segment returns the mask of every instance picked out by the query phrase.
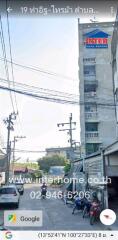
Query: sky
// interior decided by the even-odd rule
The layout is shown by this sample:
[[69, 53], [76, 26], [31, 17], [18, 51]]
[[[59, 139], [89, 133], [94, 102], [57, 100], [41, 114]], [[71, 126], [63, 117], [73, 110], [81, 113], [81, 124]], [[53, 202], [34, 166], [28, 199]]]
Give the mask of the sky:
[[[51, 17], [46, 19], [42, 18], [18, 18], [12, 17], [9, 22], [10, 22], [11, 43], [12, 49], [12, 55], [13, 61], [24, 65], [35, 66], [63, 75], [67, 76], [70, 78], [55, 77], [40, 73], [27, 70], [14, 66], [14, 74], [15, 82], [18, 82], [28, 84], [39, 87], [63, 92], [72, 93], [78, 95], [79, 93], [78, 68], [78, 30], [77, 19], [71, 18], [55, 18]], [[11, 140], [13, 140], [13, 135], [26, 136], [26, 138], [18, 141], [16, 145], [16, 149], [39, 150], [37, 151], [43, 150], [48, 147], [63, 146], [69, 146], [67, 132], [60, 132], [57, 127], [57, 123], [64, 122], [68, 122], [70, 113], [73, 112], [73, 121], [77, 122], [76, 130], [73, 134], [73, 139], [77, 141], [80, 139], [79, 132], [79, 106], [67, 105], [41, 101], [16, 94], [17, 102], [19, 113], [19, 117], [14, 125], [15, 131], [11, 133]], [[10, 98], [8, 92], [1, 91], [0, 96], [0, 104], [1, 114], [0, 118], [1, 122], [1, 132], [3, 140], [6, 142], [7, 136], [7, 130], [5, 125], [3, 125], [3, 119], [7, 117], [12, 111]], [[9, 49], [6, 20], [4, 17], [3, 22], [3, 26], [6, 46], [7, 58], [10, 59], [9, 54]], [[40, 154], [20, 154], [21, 158], [24, 160], [28, 158], [33, 160], [42, 155]], [[1, 60], [1, 78], [6, 78], [4, 68], [4, 64]], [[10, 63], [9, 65], [10, 80], [12, 80]]]
[[[74, 94], [79, 96], [78, 62], [78, 21], [77, 17], [34, 17], [17, 17], [13, 16], [9, 18], [10, 33], [12, 50], [12, 55], [13, 61], [23, 65], [33, 66], [57, 73], [69, 77], [67, 78], [52, 76], [29, 70], [24, 69], [14, 65], [13, 69], [15, 82], [22, 83], [48, 89]], [[73, 139], [78, 142], [80, 141], [79, 107], [75, 105], [67, 105], [48, 102], [31, 98], [17, 94], [16, 96], [19, 115], [14, 123], [14, 130], [11, 134], [11, 142], [14, 136], [26, 136], [26, 138], [19, 140], [16, 144], [16, 149], [36, 150], [41, 151], [51, 147], [59, 147], [69, 146], [68, 140], [69, 138], [66, 131], [62, 132], [57, 126], [57, 123], [68, 122], [70, 114], [71, 112], [73, 115], [73, 121], [77, 121], [76, 129], [73, 133]], [[7, 129], [3, 121], [13, 110], [11, 104], [9, 92], [1, 90], [0, 93], [0, 131], [2, 142], [6, 148], [7, 134]], [[20, 161], [26, 161], [26, 159], [33, 161], [45, 154], [43, 153], [16, 153], [16, 158], [20, 157]], [[4, 16], [2, 20], [6, 50], [7, 59], [10, 59], [7, 26], [7, 22]], [[5, 70], [3, 61], [0, 61], [0, 78], [6, 78]], [[10, 79], [12, 81], [11, 68], [10, 64], [8, 64]], [[1, 42], [0, 45], [0, 57], [3, 57], [2, 53]], [[84, 19], [85, 23], [88, 19]]]

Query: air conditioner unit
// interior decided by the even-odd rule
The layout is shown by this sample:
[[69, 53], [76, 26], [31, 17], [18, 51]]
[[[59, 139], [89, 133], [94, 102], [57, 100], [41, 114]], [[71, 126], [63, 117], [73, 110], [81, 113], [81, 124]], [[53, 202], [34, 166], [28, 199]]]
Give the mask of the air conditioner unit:
[[96, 92], [92, 92], [91, 94], [92, 96], [96, 96]]

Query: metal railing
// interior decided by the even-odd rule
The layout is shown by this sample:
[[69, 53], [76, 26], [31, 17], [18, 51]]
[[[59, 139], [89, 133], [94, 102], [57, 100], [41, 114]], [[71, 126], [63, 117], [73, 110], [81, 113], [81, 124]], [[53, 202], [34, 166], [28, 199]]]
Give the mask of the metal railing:
[[85, 112], [85, 119], [88, 120], [98, 120], [98, 112]]
[[85, 93], [85, 98], [95, 98], [97, 94], [95, 93], [97, 92], [92, 92], [94, 91], [90, 92], [85, 92], [84, 95]]
[[94, 74], [90, 75], [92, 74], [84, 74], [84, 80], [89, 80], [87, 81], [92, 80], [96, 80], [96, 75]]
[[86, 131], [85, 135], [87, 139], [88, 138], [98, 138], [99, 136], [99, 132], [97, 131]]
[[97, 88], [98, 84], [98, 80], [93, 79], [89, 78], [91, 79], [86, 79], [85, 77], [84, 82], [84, 84], [87, 85], [95, 85]]

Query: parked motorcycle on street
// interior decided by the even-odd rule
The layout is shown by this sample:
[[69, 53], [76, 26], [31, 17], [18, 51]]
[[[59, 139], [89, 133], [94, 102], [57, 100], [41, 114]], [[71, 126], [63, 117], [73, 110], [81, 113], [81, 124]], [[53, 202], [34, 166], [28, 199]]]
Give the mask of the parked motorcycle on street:
[[85, 216], [90, 216], [90, 209], [92, 204], [90, 200], [87, 199], [85, 203], [85, 205], [83, 211], [83, 218], [85, 218]]
[[94, 223], [99, 217], [101, 210], [101, 204], [99, 202], [93, 201], [93, 202], [90, 209], [90, 224], [93, 225]]
[[82, 210], [83, 211], [85, 204], [85, 200], [86, 202], [85, 198], [81, 199], [83, 198], [77, 197], [76, 196], [75, 201], [72, 213], [73, 215], [75, 212], [75, 210]]

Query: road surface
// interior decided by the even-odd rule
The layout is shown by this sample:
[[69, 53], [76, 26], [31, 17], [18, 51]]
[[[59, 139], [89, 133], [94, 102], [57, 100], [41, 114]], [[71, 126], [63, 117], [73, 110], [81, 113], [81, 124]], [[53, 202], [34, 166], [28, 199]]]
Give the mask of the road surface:
[[[30, 185], [25, 185], [25, 189], [24, 194], [20, 199], [20, 204], [18, 210], [42, 210], [43, 212], [43, 226], [41, 227], [30, 228], [22, 227], [22, 229], [19, 225], [19, 227], [9, 228], [12, 230], [63, 230], [79, 230], [77, 231], [86, 230], [102, 230], [106, 228], [100, 223], [95, 223], [92, 227], [89, 222], [89, 218], [88, 217], [84, 219], [82, 217], [82, 213], [77, 211], [73, 216], [72, 213], [72, 205], [65, 205], [63, 201], [62, 200], [57, 198], [58, 199], [53, 198], [53, 197], [49, 199], [31, 199], [30, 195], [32, 191], [36, 191], [35, 192], [39, 191], [39, 186], [37, 185], [32, 185], [28, 184]], [[1, 222], [2, 224], [3, 220], [4, 210], [0, 211], [0, 224]], [[56, 190], [50, 188], [51, 192]]]

